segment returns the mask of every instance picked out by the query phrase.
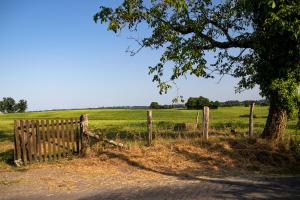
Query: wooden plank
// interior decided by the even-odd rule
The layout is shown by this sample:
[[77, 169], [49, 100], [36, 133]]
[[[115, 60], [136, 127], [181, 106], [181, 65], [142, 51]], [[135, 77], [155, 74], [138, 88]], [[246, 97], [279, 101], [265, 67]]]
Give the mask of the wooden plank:
[[79, 148], [79, 142], [80, 144], [79, 139], [79, 123], [76, 123], [75, 126], [76, 126], [75, 129], [75, 137], [76, 143], [75, 141], [76, 145], [76, 153], [79, 153], [80, 149]]
[[36, 128], [37, 140], [37, 144], [38, 160], [41, 161], [42, 161], [42, 146], [41, 137], [40, 124], [39, 120], [36, 120], [36, 124], [35, 122]]
[[26, 140], [27, 138], [24, 127], [25, 123], [23, 120], [20, 120], [20, 124], [21, 128], [20, 132], [21, 134], [21, 141], [22, 151], [21, 156], [22, 154], [22, 159], [25, 165], [27, 165], [27, 157], [26, 144]]
[[67, 143], [68, 149], [68, 154], [71, 155], [71, 149], [72, 143], [71, 142], [72, 128], [72, 121], [70, 118], [68, 121], [69, 123], [69, 124], [68, 128], [69, 126], [68, 130], [69, 128], [68, 133], [68, 139]]
[[80, 121], [77, 125], [77, 129], [78, 139], [78, 154], [79, 154], [82, 148], [82, 133], [80, 131]]
[[65, 148], [65, 127], [66, 123], [65, 125], [65, 120], [62, 120], [62, 125], [61, 129], [62, 127], [61, 131], [62, 129], [61, 135], [63, 147], [63, 150], [62, 153], [64, 157], [66, 153]]
[[152, 141], [152, 112], [153, 111], [149, 110], [147, 112], [147, 125], [148, 135], [148, 139], [147, 141], [148, 145], [151, 145]]
[[254, 136], [253, 129], [254, 125], [253, 120], [254, 115], [253, 117], [254, 110], [255, 102], [251, 102], [250, 108], [249, 121], [249, 137], [253, 137]]
[[204, 139], [208, 140], [206, 139], [208, 139], [209, 125], [209, 107], [205, 106], [203, 109], [203, 133]]
[[56, 158], [57, 154], [56, 149], [56, 142], [55, 127], [55, 121], [53, 120], [51, 120], [51, 127], [52, 143], [52, 147], [53, 159], [54, 161], [58, 160]]
[[61, 129], [61, 128], [59, 127], [63, 125], [60, 125], [62, 121], [63, 120], [56, 120], [56, 127], [57, 141], [57, 145], [58, 151], [57, 149], [58, 159], [61, 159], [61, 151], [62, 153], [61, 144], [61, 131], [60, 133]]
[[196, 120], [196, 128], [200, 127], [199, 126], [199, 111], [197, 111]]
[[45, 121], [43, 120], [41, 120], [41, 133], [42, 141], [43, 151], [42, 156], [43, 154], [43, 160], [46, 161], [47, 157], [46, 143], [45, 130]]
[[15, 130], [15, 160], [20, 160], [21, 158], [21, 148], [20, 135], [21, 137], [20, 132], [21, 134], [20, 130], [18, 130], [19, 125], [20, 127], [20, 122], [19, 120], [15, 120], [14, 123], [15, 127], [14, 132]]
[[86, 156], [87, 152], [88, 152], [89, 144], [89, 139], [87, 134], [88, 130], [88, 115], [86, 114], [80, 116], [80, 128], [81, 142], [81, 146], [80, 155], [82, 156]]
[[[65, 134], [66, 133], [67, 150], [69, 156], [70, 154], [70, 140], [69, 142], [70, 138], [70, 131], [71, 131], [70, 127], [70, 123], [67, 123]], [[66, 120], [68, 122], [71, 120]]]
[[71, 126], [71, 149], [73, 154], [75, 151], [75, 143], [74, 140], [75, 136], [74, 132], [75, 134], [74, 127], [74, 123], [75, 119], [72, 118], [71, 121], [72, 121]]
[[32, 139], [29, 127], [30, 127], [30, 122], [27, 120], [25, 120], [26, 132], [26, 139], [25, 144], [26, 142], [26, 147], [28, 154], [28, 160], [31, 164], [32, 160]]
[[33, 120], [31, 120], [31, 137], [32, 145], [31, 143], [32, 148], [31, 148], [33, 155], [34, 161], [37, 161], [37, 141], [36, 132], [35, 121]]
[[52, 140], [51, 137], [51, 129], [49, 120], [46, 120], [46, 127], [47, 135], [48, 145], [47, 152], [49, 161], [50, 160], [52, 160], [52, 155], [51, 140]]
[[[75, 126], [76, 123], [80, 123], [80, 121], [79, 120], [75, 120], [73, 123]], [[66, 123], [71, 123], [69, 122], [64, 122], [64, 126]], [[26, 129], [26, 126], [24, 125], [23, 129]], [[21, 126], [19, 126], [18, 129], [21, 130]], [[39, 127], [41, 128], [42, 126], [40, 123]], [[59, 125], [62, 125], [60, 122]], [[30, 127], [31, 129], [31, 124]]]
[[16, 137], [17, 139], [17, 133], [18, 135], [17, 131], [18, 129], [16, 124], [16, 120], [14, 120], [14, 161], [18, 160], [17, 159], [17, 144], [16, 139], [17, 141]]

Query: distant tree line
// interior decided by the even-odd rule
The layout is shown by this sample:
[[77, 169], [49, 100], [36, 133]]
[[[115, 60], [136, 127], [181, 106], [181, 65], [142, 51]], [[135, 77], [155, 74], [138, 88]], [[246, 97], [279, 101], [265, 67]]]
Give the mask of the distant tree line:
[[211, 101], [207, 98], [202, 96], [198, 97], [190, 97], [185, 104], [167, 105], [161, 105], [157, 102], [151, 102], [149, 108], [154, 109], [167, 109], [178, 108], [197, 109], [203, 109], [204, 106], [208, 106], [212, 109], [216, 109], [219, 107], [223, 107], [242, 106], [246, 106], [246, 107], [250, 106], [251, 102], [255, 102], [256, 105], [263, 106], [269, 106], [269, 102], [266, 100], [257, 100], [253, 101], [247, 100], [243, 101], [233, 100], [223, 102], [215, 101]]
[[246, 106], [246, 107], [250, 106], [251, 102], [255, 102], [256, 105], [264, 106], [268, 106], [269, 104], [270, 103], [266, 100], [257, 100], [253, 101], [247, 100], [243, 101], [233, 100], [223, 102], [215, 101], [210, 101], [209, 99], [202, 96], [198, 97], [190, 97], [185, 105], [187, 109], [203, 109], [204, 106], [208, 106], [212, 109], [216, 109], [219, 107], [223, 107], [242, 106]]
[[254, 105], [265, 106], [269, 106], [269, 101], [267, 100], [256, 100], [252, 101], [248, 100], [243, 101], [233, 100], [229, 100], [231, 101], [220, 102], [220, 106], [223, 107], [241, 106], [245, 106], [246, 107], [250, 106], [251, 102], [253, 102], [256, 104]]
[[157, 102], [151, 102], [150, 106], [148, 106], [152, 109], [165, 109], [180, 108], [185, 108], [185, 105], [183, 104], [179, 104], [165, 105], [161, 105]]
[[2, 101], [0, 101], [0, 112], [5, 113], [25, 112], [27, 108], [27, 101], [22, 99], [18, 102], [16, 102], [13, 98], [9, 97], [4, 97]]

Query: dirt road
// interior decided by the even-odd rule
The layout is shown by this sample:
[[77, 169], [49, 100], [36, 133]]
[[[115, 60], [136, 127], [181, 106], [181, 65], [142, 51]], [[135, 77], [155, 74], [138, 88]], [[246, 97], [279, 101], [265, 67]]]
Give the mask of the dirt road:
[[294, 176], [279, 177], [279, 176], [244, 175], [232, 176], [211, 174], [191, 174], [187, 173], [169, 174], [156, 172], [138, 168], [125, 163], [103, 162], [91, 159], [84, 162], [84, 164], [80, 163], [76, 160], [70, 162], [55, 164], [39, 164], [23, 171], [4, 171], [0, 172], [0, 199], [76, 199], [87, 200], [102, 199], [109, 200], [140, 199], [144, 200], [149, 199], [161, 200], [172, 199], [192, 200], [197, 199], [300, 199], [300, 177]]

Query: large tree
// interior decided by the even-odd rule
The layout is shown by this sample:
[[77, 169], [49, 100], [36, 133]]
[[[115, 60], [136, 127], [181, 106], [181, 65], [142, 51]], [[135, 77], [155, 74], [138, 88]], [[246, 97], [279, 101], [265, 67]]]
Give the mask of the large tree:
[[[217, 74], [223, 75], [228, 74], [240, 79], [237, 89], [239, 91], [259, 85], [262, 96], [266, 97], [270, 102], [269, 114], [263, 133], [264, 137], [278, 139], [282, 137], [286, 126], [288, 116], [294, 114], [297, 106], [297, 95], [300, 82], [300, 0], [232, 0], [228, 1], [194, 0], [123, 0], [122, 4], [115, 8], [101, 6], [99, 12], [94, 15], [95, 22], [108, 23], [108, 29], [116, 33], [125, 28], [135, 31], [139, 31], [139, 24], [148, 25], [151, 34], [138, 42], [142, 48], [147, 47], [154, 49], [162, 48], [164, 51], [158, 64], [149, 68], [153, 77], [153, 81], [157, 81], [160, 87], [160, 92], [166, 92], [170, 88], [169, 79], [163, 81], [165, 65], [173, 64], [173, 71], [170, 80], [174, 80], [188, 73], [201, 77], [210, 78]], [[205, 56], [210, 53], [215, 54], [215, 63], [208, 63]]]

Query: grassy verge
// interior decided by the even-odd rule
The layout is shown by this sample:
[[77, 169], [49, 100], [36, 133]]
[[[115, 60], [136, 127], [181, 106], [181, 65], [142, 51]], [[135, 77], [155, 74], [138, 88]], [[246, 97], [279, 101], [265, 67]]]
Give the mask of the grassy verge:
[[[124, 109], [120, 110], [104, 109], [99, 110], [71, 110], [59, 111], [37, 112], [10, 114], [4, 114], [0, 115], [0, 169], [9, 169], [13, 158], [13, 119], [42, 119], [65, 118], [76, 118], [83, 114], [89, 114], [89, 126], [91, 130], [97, 130], [104, 134], [110, 138], [122, 140], [131, 141], [136, 144], [143, 143], [146, 133], [146, 110], [128, 110]], [[210, 133], [219, 135], [219, 137], [230, 137], [232, 128], [236, 131], [241, 138], [247, 135], [248, 125], [248, 119], [249, 107], [229, 107], [227, 108], [220, 108], [216, 110], [211, 110], [210, 115]], [[199, 135], [200, 131], [178, 132], [174, 131], [174, 127], [176, 123], [194, 123], [197, 111], [193, 110], [182, 110], [172, 109], [170, 110], [153, 110], [154, 128], [154, 133], [157, 138], [156, 139], [167, 141], [176, 138], [178, 139], [178, 135], [182, 136], [189, 135]], [[255, 115], [254, 122], [255, 131], [258, 135], [262, 130], [266, 120], [268, 107], [262, 107], [256, 106], [254, 113]], [[288, 123], [288, 127], [286, 133], [293, 138], [299, 138], [300, 132], [296, 127], [296, 120], [290, 120]], [[199, 120], [201, 123], [201, 116]]]
[[129, 143], [129, 149], [122, 149], [103, 146], [105, 144], [97, 144], [93, 149], [94, 156], [99, 157], [101, 160], [116, 159], [143, 170], [154, 172], [166, 175], [186, 177], [195, 177], [201, 175], [214, 175], [214, 176], [227, 174], [228, 175], [242, 175], [246, 172], [250, 172], [260, 174], [300, 174], [300, 168], [299, 166], [300, 162], [299, 153], [291, 152], [287, 146], [283, 144], [274, 146], [267, 142], [259, 139], [251, 140], [244, 138], [212, 136], [208, 141], [204, 141], [200, 138], [164, 139], [159, 139], [155, 140], [153, 145], [149, 147], [143, 145], [143, 143]]

